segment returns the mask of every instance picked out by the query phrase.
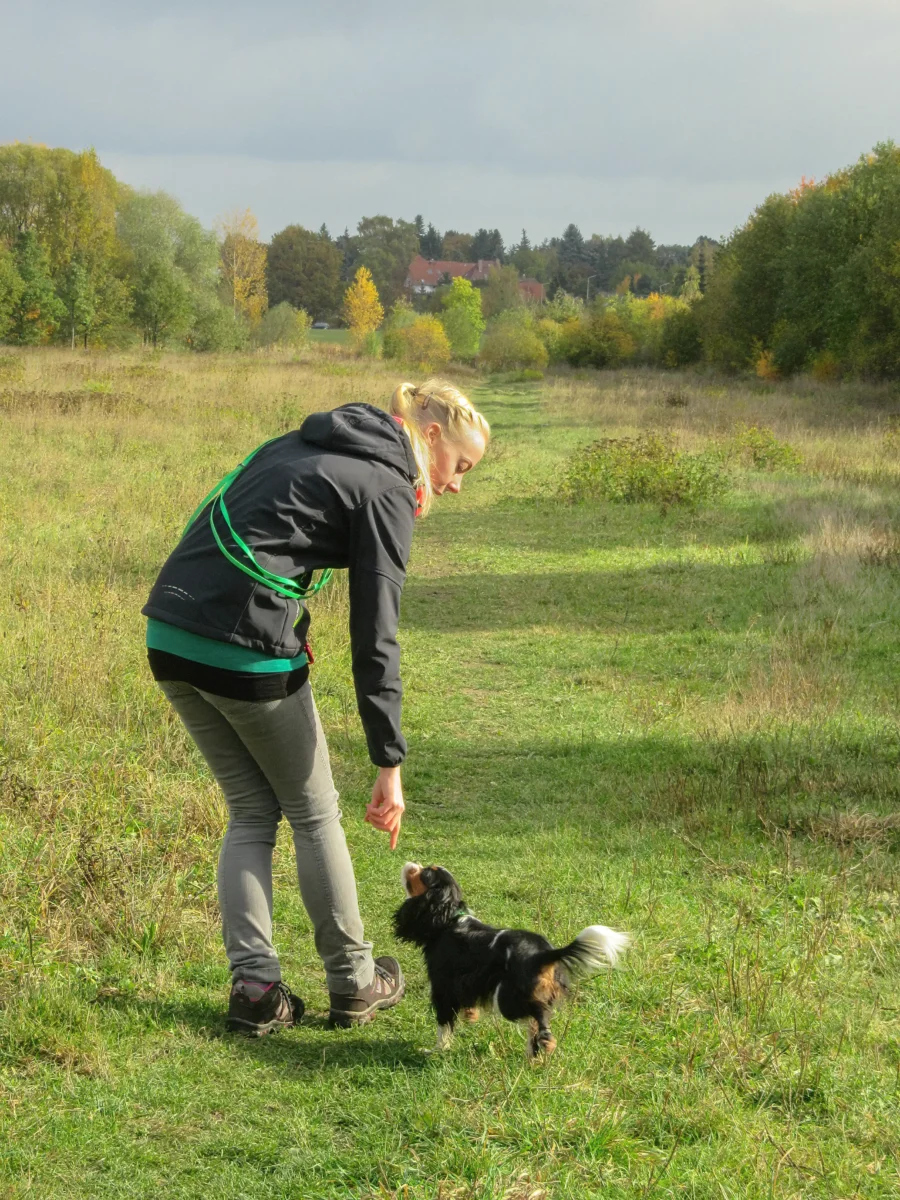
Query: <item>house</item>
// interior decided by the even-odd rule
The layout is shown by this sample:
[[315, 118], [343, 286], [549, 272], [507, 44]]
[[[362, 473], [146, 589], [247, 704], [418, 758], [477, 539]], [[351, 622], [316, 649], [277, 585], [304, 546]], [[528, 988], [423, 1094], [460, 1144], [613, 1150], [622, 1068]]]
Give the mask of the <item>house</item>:
[[546, 291], [544, 285], [535, 279], [524, 278], [519, 280], [519, 290], [523, 300], [527, 303], [542, 304], [546, 299]]
[[457, 262], [446, 260], [429, 260], [418, 254], [410, 265], [405, 284], [406, 289], [418, 294], [431, 294], [446, 278], [464, 277], [475, 283], [487, 281], [489, 270], [500, 265], [499, 260], [479, 260], [475, 262]]
[[[449, 279], [464, 277], [474, 284], [486, 282], [491, 269], [501, 266], [498, 260], [479, 260], [475, 262], [458, 262], [446, 260], [432, 260], [417, 254], [410, 265], [404, 287], [415, 294], [430, 294], [442, 283]], [[520, 294], [527, 303], [543, 303], [546, 297], [544, 286], [534, 279], [521, 279], [519, 283]]]

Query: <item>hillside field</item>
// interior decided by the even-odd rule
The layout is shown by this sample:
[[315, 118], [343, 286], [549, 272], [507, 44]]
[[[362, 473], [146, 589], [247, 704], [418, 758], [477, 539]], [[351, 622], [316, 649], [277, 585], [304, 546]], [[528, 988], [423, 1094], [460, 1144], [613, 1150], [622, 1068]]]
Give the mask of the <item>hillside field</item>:
[[[0, 355], [0, 864], [0, 1196], [40, 1200], [218, 1196], [257, 1200], [478, 1200], [894, 1198], [900, 1190], [900, 847], [897, 617], [900, 600], [900, 394], [894, 386], [784, 384], [648, 372], [564, 373], [527, 385], [459, 377], [495, 431], [483, 464], [418, 527], [403, 604], [407, 816], [397, 854], [361, 818], [373, 776], [355, 709], [348, 657], [344, 579], [313, 600], [314, 689], [330, 745], [368, 931], [380, 953], [397, 953], [409, 978], [406, 1002], [361, 1031], [328, 1031], [327, 998], [283, 829], [276, 854], [276, 937], [288, 982], [308, 1003], [303, 1026], [255, 1043], [222, 1034], [228, 979], [219, 936], [214, 877], [224, 810], [207, 770], [147, 672], [140, 610], [156, 571], [200, 497], [250, 449], [317, 410], [357, 399], [385, 404], [399, 376], [328, 343], [289, 358], [7, 351]], [[546, 1064], [526, 1065], [521, 1030], [490, 1017], [461, 1031], [449, 1052], [435, 1057], [424, 969], [417, 953], [390, 937], [404, 859], [447, 864], [477, 915], [498, 925], [534, 927], [559, 944], [593, 921], [631, 931], [635, 942], [621, 969], [583, 984], [555, 1024], [560, 1050]], [[600, 438], [669, 432], [683, 450], [702, 451], [745, 437], [722, 496], [696, 507], [559, 500], [572, 452]], [[749, 428], [764, 427], [796, 453], [777, 461], [753, 452]]]

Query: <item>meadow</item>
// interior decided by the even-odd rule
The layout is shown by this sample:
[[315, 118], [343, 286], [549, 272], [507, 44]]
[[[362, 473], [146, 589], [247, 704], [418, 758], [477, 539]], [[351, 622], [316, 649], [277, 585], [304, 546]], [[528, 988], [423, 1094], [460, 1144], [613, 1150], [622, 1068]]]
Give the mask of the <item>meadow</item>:
[[[585, 1197], [886, 1200], [900, 1191], [900, 919], [897, 626], [900, 591], [900, 392], [892, 385], [781, 383], [652, 372], [566, 373], [528, 384], [459, 375], [495, 431], [485, 462], [418, 527], [402, 611], [408, 812], [397, 854], [361, 818], [373, 776], [356, 715], [348, 660], [345, 583], [340, 577], [313, 602], [314, 691], [327, 730], [368, 931], [380, 953], [398, 953], [409, 978], [406, 1002], [361, 1031], [326, 1029], [327, 995], [295, 884], [289, 838], [276, 851], [276, 937], [288, 981], [308, 1003], [303, 1026], [256, 1043], [222, 1033], [228, 978], [219, 938], [213, 871], [225, 813], [213, 782], [146, 670], [140, 609], [157, 570], [201, 495], [258, 442], [299, 425], [306, 413], [357, 399], [384, 404], [398, 379], [384, 364], [355, 361], [341, 345], [318, 343], [296, 358], [10, 352], [0, 355], [0, 1020], [0, 1196], [55, 1198], [227, 1196], [247, 1200], [566, 1200]], [[389, 933], [404, 859], [444, 863], [456, 873], [476, 914], [499, 925], [533, 927], [559, 943], [592, 921], [630, 930], [635, 942], [622, 968], [582, 985], [556, 1022], [558, 1054], [529, 1066], [518, 1028], [486, 1017], [436, 1057], [423, 964]], [[746, 454], [729, 463], [729, 489], [702, 505], [561, 501], [561, 482], [573, 453], [592, 440], [661, 432], [690, 452], [719, 446], [747, 427], [764, 427], [793, 452], [776, 462]]]

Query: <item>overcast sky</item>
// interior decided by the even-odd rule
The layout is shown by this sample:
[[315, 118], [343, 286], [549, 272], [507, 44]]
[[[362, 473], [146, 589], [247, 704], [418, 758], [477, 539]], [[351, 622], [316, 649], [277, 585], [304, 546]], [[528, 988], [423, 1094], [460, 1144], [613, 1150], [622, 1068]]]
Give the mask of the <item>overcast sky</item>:
[[364, 215], [423, 216], [443, 230], [498, 226], [509, 241], [525, 226], [534, 241], [558, 233], [572, 220], [586, 233], [625, 233], [639, 223], [663, 243], [727, 234], [768, 194], [846, 165], [879, 141], [900, 136], [900, 0], [454, 0], [453, 4], [406, 0], [256, 0], [157, 0], [147, 7], [110, 0], [6, 2], [1, 13], [5, 49], [0, 77], [0, 141], [31, 140], [78, 149], [93, 145], [117, 176], [135, 186], [167, 189], [207, 225], [228, 209], [252, 207], [265, 237], [292, 222], [339, 231]]

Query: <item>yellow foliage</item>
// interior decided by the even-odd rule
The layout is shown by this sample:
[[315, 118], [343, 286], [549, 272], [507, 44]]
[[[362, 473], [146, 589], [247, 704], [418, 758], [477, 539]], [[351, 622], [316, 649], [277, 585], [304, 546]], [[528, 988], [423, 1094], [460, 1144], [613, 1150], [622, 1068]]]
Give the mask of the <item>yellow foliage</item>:
[[252, 329], [256, 327], [268, 306], [265, 276], [266, 262], [266, 247], [258, 239], [258, 223], [250, 209], [235, 211], [218, 220], [218, 231], [222, 239], [220, 253], [220, 275], [227, 287], [235, 312], [242, 314]]
[[774, 359], [773, 351], [764, 349], [759, 351], [755, 361], [755, 372], [758, 377], [762, 379], [771, 381], [779, 378], [780, 374]]
[[359, 345], [380, 326], [384, 316], [384, 311], [371, 272], [365, 267], [360, 267], [357, 271], [353, 282], [344, 293], [343, 316], [352, 333], [354, 339]]
[[419, 317], [410, 325], [395, 331], [395, 338], [398, 344], [399, 357], [404, 361], [423, 370], [427, 370], [441, 366], [450, 361], [452, 351], [448, 337], [440, 320], [435, 315], [424, 315]]

